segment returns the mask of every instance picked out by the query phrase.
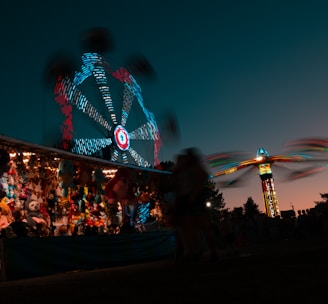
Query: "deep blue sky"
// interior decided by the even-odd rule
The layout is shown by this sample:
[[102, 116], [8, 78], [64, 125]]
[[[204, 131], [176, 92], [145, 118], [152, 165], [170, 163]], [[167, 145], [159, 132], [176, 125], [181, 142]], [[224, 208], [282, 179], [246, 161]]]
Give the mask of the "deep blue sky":
[[[216, 1], [212, 0], [196, 1], [116, 1], [100, 0], [93, 3], [89, 1], [25, 1], [20, 0], [2, 2], [0, 13], [0, 32], [2, 39], [0, 54], [1, 74], [1, 86], [0, 95], [2, 110], [1, 134], [40, 144], [49, 144], [49, 138], [58, 131], [61, 119], [51, 90], [42, 84], [41, 79], [47, 60], [56, 51], [65, 50], [79, 57], [80, 53], [79, 44], [81, 32], [94, 27], [105, 27], [111, 32], [115, 41], [115, 50], [107, 55], [107, 60], [117, 66], [122, 66], [129, 55], [140, 52], [148, 58], [157, 73], [156, 81], [142, 81], [145, 102], [156, 117], [161, 117], [168, 111], [174, 112], [179, 124], [180, 140], [165, 144], [160, 153], [160, 160], [174, 160], [175, 155], [185, 148], [193, 146], [198, 148], [206, 155], [224, 151], [237, 150], [246, 151], [254, 155], [259, 147], [265, 147], [271, 155], [283, 153], [285, 142], [300, 137], [327, 137], [328, 79], [328, 5], [326, 1]], [[292, 204], [298, 209], [312, 207], [314, 201], [320, 200], [320, 193], [328, 192], [327, 171], [316, 176], [285, 184], [279, 183], [279, 175], [274, 173], [278, 198], [282, 210], [290, 209]], [[240, 188], [222, 189], [227, 207], [241, 206], [250, 196], [263, 208], [259, 177], [253, 173], [246, 186]]]

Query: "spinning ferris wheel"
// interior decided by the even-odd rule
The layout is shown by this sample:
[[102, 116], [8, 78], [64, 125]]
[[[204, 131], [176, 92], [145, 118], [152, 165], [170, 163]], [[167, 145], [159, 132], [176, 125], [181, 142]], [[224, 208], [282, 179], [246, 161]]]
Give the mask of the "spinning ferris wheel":
[[82, 54], [80, 68], [75, 70], [71, 73], [58, 73], [54, 93], [55, 99], [64, 117], [61, 127], [62, 137], [60, 148], [81, 155], [95, 156], [112, 162], [136, 165], [140, 167], [150, 168], [159, 164], [158, 156], [161, 145], [160, 132], [154, 115], [145, 105], [141, 88], [134, 77], [127, 68], [121, 67], [114, 69], [106, 60], [102, 52], [95, 48], [96, 51], [87, 51]]

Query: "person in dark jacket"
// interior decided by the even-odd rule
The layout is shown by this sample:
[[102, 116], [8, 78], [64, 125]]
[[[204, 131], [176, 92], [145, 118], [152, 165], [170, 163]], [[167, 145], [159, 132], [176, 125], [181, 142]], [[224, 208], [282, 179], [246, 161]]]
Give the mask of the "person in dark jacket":
[[206, 205], [206, 190], [209, 175], [202, 161], [201, 154], [194, 148], [189, 148], [177, 156], [176, 166], [173, 172], [173, 176], [175, 189], [175, 207], [177, 238], [177, 250], [176, 255], [177, 259], [196, 261], [201, 259], [203, 252], [202, 240], [204, 240], [210, 255], [210, 261], [216, 261], [218, 257], [217, 254], [215, 240], [211, 225], [209, 211]]

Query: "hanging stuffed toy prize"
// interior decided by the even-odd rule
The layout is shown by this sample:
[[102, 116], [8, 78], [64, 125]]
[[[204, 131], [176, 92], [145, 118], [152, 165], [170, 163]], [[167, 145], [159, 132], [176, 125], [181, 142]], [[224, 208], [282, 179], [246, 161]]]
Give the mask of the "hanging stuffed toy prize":
[[73, 189], [74, 187], [73, 179], [74, 173], [74, 167], [71, 161], [63, 159], [59, 164], [58, 177], [60, 181], [60, 185], [62, 189], [62, 196], [66, 198], [68, 196], [68, 192], [69, 188]]

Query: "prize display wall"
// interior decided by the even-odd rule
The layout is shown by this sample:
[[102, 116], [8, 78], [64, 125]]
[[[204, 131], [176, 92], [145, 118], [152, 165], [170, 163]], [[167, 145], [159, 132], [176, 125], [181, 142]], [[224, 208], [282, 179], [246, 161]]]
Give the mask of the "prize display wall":
[[[60, 272], [110, 267], [157, 259], [173, 255], [175, 244], [175, 232], [164, 224], [163, 198], [157, 188], [158, 176], [166, 173], [159, 170], [127, 166], [96, 158], [78, 155], [58, 149], [40, 146], [1, 136], [0, 141], [0, 149], [8, 153], [10, 159], [7, 164], [4, 157], [0, 158], [5, 164], [1, 164], [1, 194], [0, 279], [3, 281], [52, 274]], [[105, 185], [115, 180], [115, 175], [121, 172], [130, 172], [130, 182], [133, 186], [134, 203], [110, 204], [106, 200]], [[27, 229], [27, 235], [20, 236], [11, 226], [14, 222], [24, 223]], [[124, 218], [128, 218], [128, 223], [122, 222]], [[134, 216], [126, 213], [134, 211]]]

